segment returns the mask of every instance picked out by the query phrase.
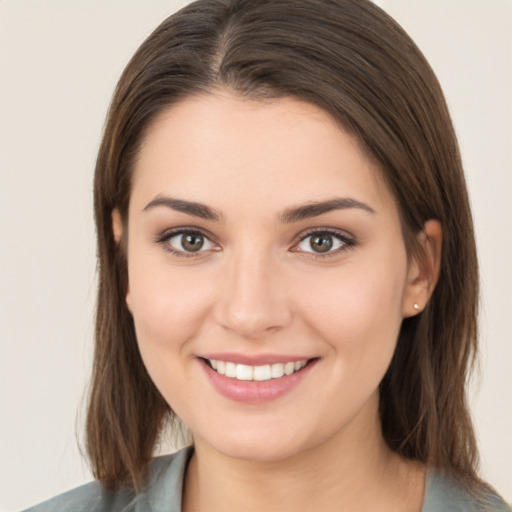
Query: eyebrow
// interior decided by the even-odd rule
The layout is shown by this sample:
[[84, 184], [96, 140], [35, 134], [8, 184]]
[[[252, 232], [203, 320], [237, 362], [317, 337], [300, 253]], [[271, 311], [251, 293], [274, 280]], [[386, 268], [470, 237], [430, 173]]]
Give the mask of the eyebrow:
[[203, 219], [213, 221], [220, 221], [222, 218], [222, 214], [211, 208], [200, 203], [168, 197], [157, 197], [146, 205], [143, 211], [147, 211], [157, 207], [163, 206], [174, 210], [180, 212]]
[[[296, 207], [287, 209], [277, 218], [283, 223], [292, 223], [322, 215], [331, 211], [356, 208], [370, 213], [375, 214], [375, 210], [368, 205], [352, 198], [336, 198], [329, 200], [310, 203]], [[221, 213], [203, 204], [181, 199], [160, 196], [154, 199], [144, 207], [143, 211], [147, 211], [161, 206], [193, 216], [207, 220], [219, 222], [224, 218]]]
[[284, 223], [291, 223], [311, 218], [336, 210], [350, 209], [354, 208], [359, 209], [375, 215], [376, 211], [368, 205], [352, 198], [335, 198], [330, 200], [310, 203], [294, 208], [287, 209], [279, 218], [280, 221]]

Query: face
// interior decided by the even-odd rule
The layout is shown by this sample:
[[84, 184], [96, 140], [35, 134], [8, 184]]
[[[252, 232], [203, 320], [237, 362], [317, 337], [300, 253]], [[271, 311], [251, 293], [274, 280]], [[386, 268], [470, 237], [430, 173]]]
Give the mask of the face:
[[150, 127], [136, 163], [128, 222], [128, 261], [129, 283], [126, 300], [134, 319], [141, 355], [152, 379], [168, 403], [190, 428], [195, 439], [224, 454], [246, 459], [266, 460], [283, 458], [347, 435], [354, 424], [363, 429], [377, 417], [379, 384], [391, 360], [402, 320], [410, 308], [414, 269], [408, 262], [397, 208], [376, 167], [365, 155], [354, 138], [341, 130], [323, 110], [289, 98], [263, 102], [243, 100], [224, 92], [187, 99], [165, 112]]

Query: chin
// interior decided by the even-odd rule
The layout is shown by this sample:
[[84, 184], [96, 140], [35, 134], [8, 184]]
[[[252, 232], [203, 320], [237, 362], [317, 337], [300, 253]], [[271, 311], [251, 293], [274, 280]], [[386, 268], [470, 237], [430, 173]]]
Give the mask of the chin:
[[276, 462], [288, 459], [299, 453], [301, 449], [295, 446], [288, 446], [281, 444], [270, 443], [266, 442], [240, 443], [233, 443], [228, 446], [220, 446], [219, 451], [228, 457], [240, 460], [256, 462]]
[[205, 444], [227, 457], [241, 460], [257, 462], [275, 462], [288, 459], [322, 442], [323, 441], [297, 432], [290, 432], [289, 424], [282, 426], [288, 428], [278, 429], [273, 428], [263, 429], [246, 429], [238, 430], [232, 429], [219, 435], [213, 435], [209, 431], [206, 438], [198, 439], [200, 444]]

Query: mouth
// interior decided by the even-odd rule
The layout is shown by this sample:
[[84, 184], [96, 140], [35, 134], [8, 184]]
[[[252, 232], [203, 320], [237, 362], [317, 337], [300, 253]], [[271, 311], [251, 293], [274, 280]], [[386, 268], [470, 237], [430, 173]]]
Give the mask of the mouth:
[[203, 361], [213, 370], [219, 374], [231, 379], [242, 381], [255, 381], [260, 382], [269, 381], [282, 378], [299, 372], [309, 364], [316, 360], [317, 358], [292, 361], [281, 363], [268, 364], [255, 366], [244, 364], [239, 364], [229, 361], [225, 361], [218, 359], [213, 359], [203, 358]]
[[222, 353], [224, 354], [205, 354], [198, 358], [206, 376], [214, 389], [224, 397], [237, 402], [244, 402], [250, 404], [260, 404], [272, 401], [285, 395], [301, 385], [299, 384], [307, 379], [319, 361], [319, 357], [308, 358], [304, 356], [280, 355], [262, 355], [254, 356]]

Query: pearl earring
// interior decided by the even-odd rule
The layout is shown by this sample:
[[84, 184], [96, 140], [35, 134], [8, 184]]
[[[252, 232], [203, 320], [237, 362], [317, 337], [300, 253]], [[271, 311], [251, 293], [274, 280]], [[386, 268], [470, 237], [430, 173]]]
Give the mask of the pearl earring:
[[413, 307], [416, 312], [419, 312], [420, 308], [420, 307], [416, 302], [415, 304], [414, 302]]

